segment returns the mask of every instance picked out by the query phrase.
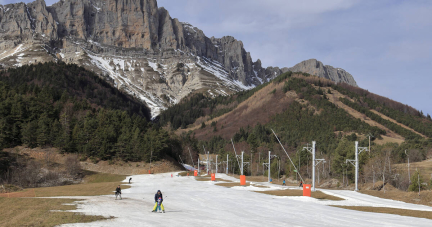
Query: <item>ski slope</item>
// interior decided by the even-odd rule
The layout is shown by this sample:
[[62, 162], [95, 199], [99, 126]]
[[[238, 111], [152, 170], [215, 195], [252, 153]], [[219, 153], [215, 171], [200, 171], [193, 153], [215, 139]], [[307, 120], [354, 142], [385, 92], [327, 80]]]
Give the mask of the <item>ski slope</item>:
[[[253, 192], [255, 186], [226, 188], [209, 181], [197, 181], [192, 177], [175, 177], [171, 178], [171, 172], [166, 174], [144, 175], [132, 176], [132, 188], [122, 190], [123, 200], [115, 200], [114, 195], [85, 197], [67, 197], [86, 200], [78, 202], [78, 212], [93, 215], [113, 216], [117, 218], [107, 220], [82, 224], [67, 224], [62, 226], [165, 226], [299, 226], [412, 226], [432, 226], [432, 220], [426, 219], [385, 214], [362, 212], [332, 207], [327, 205], [369, 205], [400, 208], [407, 209], [432, 211], [432, 207], [411, 204], [390, 200], [382, 199], [354, 192], [332, 190], [323, 192], [346, 198], [342, 201], [320, 201], [316, 199], [305, 197], [279, 197]], [[159, 188], [165, 197], [164, 204], [166, 210], [164, 214], [151, 212], [154, 205], [154, 195]], [[258, 183], [270, 186], [267, 190], [281, 189], [281, 186]], [[237, 180], [224, 174], [217, 174], [218, 178]], [[293, 187], [287, 190], [297, 190]]]

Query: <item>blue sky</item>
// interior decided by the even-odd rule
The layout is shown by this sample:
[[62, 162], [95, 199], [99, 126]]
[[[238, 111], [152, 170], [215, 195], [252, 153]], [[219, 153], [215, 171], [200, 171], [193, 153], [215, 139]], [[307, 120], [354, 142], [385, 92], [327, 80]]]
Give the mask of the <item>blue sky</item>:
[[[353, 75], [359, 86], [372, 92], [412, 106], [432, 115], [432, 51], [432, 1], [426, 0], [399, 1], [395, 0], [303, 0], [299, 1], [277, 0], [158, 0], [158, 5], [169, 10], [172, 17], [184, 22], [188, 22], [204, 31], [207, 36], [220, 37], [230, 35], [243, 41], [246, 50], [250, 52], [254, 60], [260, 58], [264, 66], [290, 67], [306, 59], [315, 58], [326, 64], [345, 69]], [[3, 0], [3, 3], [20, 2], [12, 0]], [[46, 0], [48, 5], [56, 1]]]

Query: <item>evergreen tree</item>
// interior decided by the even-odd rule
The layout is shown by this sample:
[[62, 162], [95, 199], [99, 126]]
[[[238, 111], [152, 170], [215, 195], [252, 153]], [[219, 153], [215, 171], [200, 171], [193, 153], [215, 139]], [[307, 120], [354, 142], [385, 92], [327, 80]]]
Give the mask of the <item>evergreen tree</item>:
[[255, 133], [250, 133], [248, 137], [247, 142], [251, 148], [251, 150], [255, 152], [258, 147], [259, 146], [257, 137], [256, 137]]
[[[354, 153], [355, 147], [354, 142], [347, 140], [349, 139], [343, 138], [335, 150], [334, 157], [332, 161], [332, 171], [338, 174], [342, 174], [343, 168], [341, 167], [347, 167], [350, 166], [350, 164], [347, 166], [346, 163], [346, 159], [352, 159], [356, 158]], [[352, 169], [349, 173], [351, 177], [353, 173]]]
[[423, 178], [420, 174], [419, 171], [416, 171], [411, 177], [411, 184], [409, 186], [408, 191], [412, 191], [417, 192], [420, 190], [418, 189], [422, 190], [426, 189], [424, 185], [422, 184], [424, 183]]
[[50, 140], [50, 134], [51, 124], [47, 114], [45, 113], [43, 113], [40, 117], [38, 121], [37, 136], [37, 144], [41, 147], [47, 146]]
[[38, 122], [36, 121], [30, 121], [32, 122], [28, 122], [23, 128], [21, 133], [22, 135], [22, 140], [24, 144], [31, 148], [33, 148], [37, 146], [37, 130]]

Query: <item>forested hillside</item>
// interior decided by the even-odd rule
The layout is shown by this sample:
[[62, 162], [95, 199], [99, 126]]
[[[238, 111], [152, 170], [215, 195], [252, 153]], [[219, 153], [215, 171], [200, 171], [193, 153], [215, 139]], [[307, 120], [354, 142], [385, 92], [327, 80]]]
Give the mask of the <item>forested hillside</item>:
[[148, 121], [149, 117], [148, 108], [128, 95], [123, 94], [93, 73], [73, 64], [57, 63], [49, 63], [25, 66], [0, 72], [0, 148], [13, 147], [20, 145], [25, 145], [31, 147], [58, 147], [62, 152], [77, 153], [83, 158], [89, 157], [94, 160], [108, 160], [117, 159], [127, 161], [149, 161], [152, 152], [152, 159], [156, 160], [168, 155], [173, 155], [173, 150], [178, 142], [169, 138], [168, 133]]
[[[293, 169], [287, 162], [287, 157], [282, 151], [271, 131], [273, 129], [300, 168], [303, 175], [310, 176], [310, 154], [301, 149], [313, 140], [317, 142], [318, 158], [324, 158], [331, 164], [323, 174], [327, 177], [342, 177], [342, 173], [352, 179], [354, 169], [344, 161], [354, 158], [354, 141], [359, 141], [361, 146], [368, 147], [370, 135], [372, 152], [370, 156], [365, 153], [361, 155], [361, 167], [365, 181], [370, 180], [372, 172], [383, 172], [388, 175], [397, 173], [376, 168], [381, 165], [370, 165], [378, 160], [386, 160], [393, 163], [406, 162], [405, 150], [418, 160], [422, 160], [432, 153], [432, 142], [430, 138], [432, 126], [431, 116], [425, 116], [414, 108], [374, 94], [362, 89], [344, 84], [339, 84], [302, 73], [294, 73], [287, 72], [271, 82], [252, 90], [225, 97], [220, 96], [213, 99], [200, 95], [195, 95], [162, 113], [160, 124], [167, 125], [181, 135], [184, 146], [188, 146], [196, 153], [203, 153], [203, 146], [207, 150], [225, 157], [229, 153], [231, 161], [235, 164], [231, 138], [238, 150], [245, 151], [246, 159], [254, 164], [247, 171], [251, 174], [262, 174], [263, 155], [269, 150], [277, 154], [282, 160], [282, 174], [294, 175]], [[334, 93], [341, 94], [340, 101], [353, 111], [342, 108], [328, 98]], [[399, 143], [387, 143], [395, 134], [404, 139]], [[407, 185], [399, 182], [399, 186], [407, 188]], [[368, 165], [367, 171], [363, 168]]]

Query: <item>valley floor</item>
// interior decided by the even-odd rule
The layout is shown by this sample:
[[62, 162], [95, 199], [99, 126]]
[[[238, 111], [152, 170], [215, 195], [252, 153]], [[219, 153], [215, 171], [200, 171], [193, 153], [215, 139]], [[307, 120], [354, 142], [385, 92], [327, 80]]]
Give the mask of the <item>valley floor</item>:
[[[123, 200], [115, 200], [113, 195], [84, 197], [67, 197], [86, 200], [78, 202], [78, 211], [88, 215], [102, 215], [107, 217], [112, 216], [117, 218], [83, 224], [68, 224], [63, 226], [190, 226], [204, 225], [209, 226], [310, 226], [412, 226], [415, 222], [415, 226], [432, 226], [432, 220], [388, 214], [362, 212], [334, 207], [328, 205], [351, 206], [365, 206], [388, 207], [424, 211], [432, 211], [432, 207], [406, 203], [374, 197], [351, 191], [325, 190], [323, 192], [346, 199], [339, 201], [320, 200], [304, 197], [280, 197], [253, 192], [252, 191], [281, 189], [281, 186], [264, 183], [255, 186], [226, 188], [210, 181], [197, 181], [192, 177], [177, 177], [175, 173], [172, 179], [170, 173], [132, 176], [133, 182], [131, 188], [123, 190]], [[151, 213], [154, 203], [154, 193], [159, 189], [163, 192], [166, 214]], [[222, 174], [218, 174], [218, 178], [239, 182], [235, 178]], [[297, 190], [294, 186], [290, 190]]]

